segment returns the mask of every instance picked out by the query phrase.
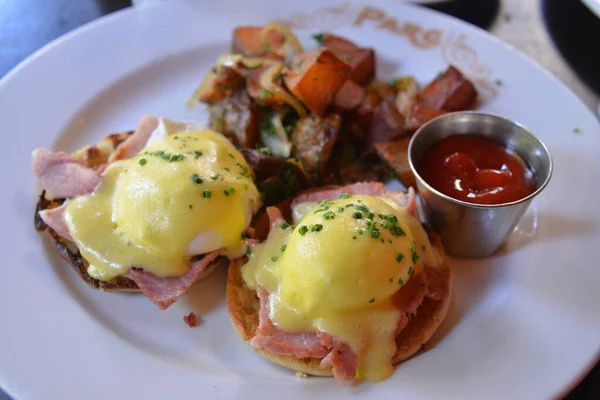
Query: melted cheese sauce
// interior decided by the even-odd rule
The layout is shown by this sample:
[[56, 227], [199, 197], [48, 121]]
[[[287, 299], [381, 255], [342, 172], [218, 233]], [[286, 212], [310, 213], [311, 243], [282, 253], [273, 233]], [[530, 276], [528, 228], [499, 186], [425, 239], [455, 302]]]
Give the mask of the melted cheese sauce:
[[96, 191], [89, 195], [79, 197], [69, 202], [65, 214], [65, 220], [70, 232], [82, 254], [89, 263], [88, 273], [95, 278], [106, 281], [125, 273], [132, 267], [138, 267], [161, 277], [181, 276], [189, 270], [190, 257], [223, 248], [230, 257], [242, 256], [243, 247], [242, 233], [247, 227], [253, 214], [261, 205], [260, 197], [245, 159], [222, 135], [213, 131], [203, 130], [170, 135], [149, 145], [135, 157], [110, 164], [104, 172], [102, 181]]
[[438, 265], [438, 256], [431, 248], [428, 238], [419, 221], [390, 199], [366, 196], [354, 195], [349, 197], [317, 203], [302, 203], [293, 210], [296, 226], [288, 227], [280, 222], [274, 226], [265, 242], [254, 247], [242, 272], [246, 284], [252, 288], [263, 287], [270, 292], [270, 315], [273, 322], [284, 331], [305, 332], [324, 331], [350, 346], [358, 356], [357, 379], [381, 381], [393, 373], [392, 358], [396, 351], [394, 332], [401, 315], [392, 302], [392, 296], [414, 275], [420, 272], [425, 262], [433, 266]]

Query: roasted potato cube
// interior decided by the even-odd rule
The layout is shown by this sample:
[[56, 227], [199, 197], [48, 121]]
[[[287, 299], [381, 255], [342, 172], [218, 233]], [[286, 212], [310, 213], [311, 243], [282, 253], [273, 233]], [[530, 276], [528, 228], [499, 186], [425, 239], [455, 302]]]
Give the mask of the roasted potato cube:
[[244, 78], [233, 69], [226, 67], [216, 67], [206, 74], [201, 84], [196, 90], [189, 102], [198, 101], [210, 104], [214, 104], [230, 96], [235, 92], [243, 89], [245, 85]]
[[250, 148], [255, 147], [258, 137], [258, 133], [259, 117], [257, 108], [248, 95], [246, 91], [240, 91], [210, 107], [210, 115], [209, 124], [210, 128], [222, 133], [230, 139], [233, 143], [243, 147]]
[[338, 36], [327, 33], [322, 35], [322, 46], [331, 49], [338, 57], [350, 64], [351, 70], [349, 78], [362, 86], [367, 84], [375, 77], [375, 53], [373, 49], [369, 48], [362, 48], [356, 45], [352, 42]]
[[411, 186], [415, 186], [415, 178], [409, 166], [408, 159], [408, 146], [410, 141], [410, 137], [406, 137], [398, 140], [382, 143], [378, 143], [374, 145], [376, 151], [381, 160], [389, 166], [401, 183], [407, 187]]
[[307, 172], [313, 175], [320, 175], [325, 169], [326, 164], [330, 157], [335, 143], [338, 137], [341, 121], [341, 117], [336, 114], [330, 114], [323, 117], [313, 115], [309, 115], [300, 119], [297, 123], [292, 133], [291, 139], [293, 146], [293, 153], [300, 161]]
[[266, 57], [278, 59], [282, 59], [282, 57], [274, 52], [283, 46], [285, 42], [285, 38], [280, 32], [273, 30], [269, 31], [266, 37], [266, 42], [264, 46], [261, 46], [260, 39], [260, 35], [263, 27], [257, 26], [241, 26], [234, 29], [233, 33], [232, 50], [233, 53], [241, 53], [247, 56], [260, 57]]
[[373, 80], [367, 87], [367, 90], [374, 92], [379, 95], [382, 99], [387, 100], [391, 102], [395, 102], [396, 97], [399, 91], [397, 87], [386, 82], [377, 80]]
[[341, 112], [346, 112], [351, 111], [359, 107], [362, 103], [365, 97], [365, 89], [363, 88], [353, 81], [348, 78], [336, 94], [334, 98], [333, 105], [335, 109]]
[[323, 115], [326, 109], [331, 103], [335, 95], [347, 78], [349, 71], [349, 66], [337, 57], [330, 50], [324, 49], [319, 49], [315, 51], [298, 55], [293, 58], [291, 68], [286, 74], [284, 78], [285, 83], [294, 96], [300, 100], [309, 110], [318, 115]]
[[385, 100], [379, 104], [375, 110], [367, 134], [365, 144], [367, 153], [372, 149], [374, 144], [379, 143], [393, 141], [409, 133], [405, 128], [405, 119], [395, 106], [395, 104], [387, 100]]
[[445, 72], [421, 90], [419, 97], [422, 104], [435, 109], [450, 111], [458, 111], [470, 108], [476, 100], [477, 92], [474, 86], [459, 70], [451, 65]]
[[410, 131], [415, 131], [419, 128], [424, 124], [430, 120], [446, 113], [446, 111], [442, 110], [435, 109], [427, 106], [423, 104], [418, 103], [413, 105], [406, 119], [406, 128]]

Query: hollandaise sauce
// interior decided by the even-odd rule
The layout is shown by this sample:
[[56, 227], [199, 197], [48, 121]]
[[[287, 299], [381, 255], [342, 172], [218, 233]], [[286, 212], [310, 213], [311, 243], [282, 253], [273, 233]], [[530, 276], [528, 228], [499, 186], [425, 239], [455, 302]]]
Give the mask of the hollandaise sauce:
[[358, 356], [357, 379], [381, 381], [393, 373], [392, 358], [396, 351], [394, 332], [402, 315], [394, 306], [392, 298], [412, 276], [420, 272], [425, 262], [433, 266], [439, 265], [437, 253], [431, 247], [428, 238], [419, 221], [391, 199], [358, 195], [342, 195], [340, 199], [298, 205], [293, 211], [296, 225], [275, 224], [265, 242], [253, 248], [248, 262], [242, 269], [242, 275], [247, 285], [252, 288], [262, 287], [269, 291], [270, 318], [280, 329], [291, 332], [308, 332], [323, 331], [349, 345]]
[[247, 227], [253, 213], [260, 205], [260, 197], [245, 159], [223, 136], [213, 131], [203, 130], [170, 135], [145, 147], [136, 157], [111, 163], [104, 172], [101, 184], [92, 194], [72, 199], [66, 208], [65, 219], [69, 230], [83, 256], [89, 263], [88, 273], [95, 278], [106, 281], [125, 273], [132, 267], [138, 267], [161, 277], [181, 276], [189, 270], [191, 256], [223, 248], [231, 256], [242, 255], [242, 233]]

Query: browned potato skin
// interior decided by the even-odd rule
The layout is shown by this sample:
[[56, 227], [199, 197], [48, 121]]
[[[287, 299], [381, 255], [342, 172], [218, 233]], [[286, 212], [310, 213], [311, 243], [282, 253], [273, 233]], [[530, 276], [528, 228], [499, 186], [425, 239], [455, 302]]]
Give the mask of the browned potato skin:
[[327, 162], [331, 155], [335, 143], [338, 137], [341, 121], [341, 117], [337, 114], [330, 114], [323, 117], [313, 115], [309, 115], [300, 119], [294, 129], [291, 136], [291, 140], [293, 147], [293, 153], [301, 162], [305, 170], [312, 175], [321, 175], [325, 169]]
[[380, 105], [383, 100], [376, 92], [367, 90], [366, 89], [364, 98], [360, 106], [347, 118], [349, 123], [351, 133], [358, 138], [364, 138], [372, 121], [375, 109]]
[[402, 184], [407, 187], [411, 186], [415, 186], [415, 178], [410, 168], [408, 161], [408, 146], [410, 141], [410, 137], [406, 137], [401, 139], [384, 143], [378, 143], [374, 145], [375, 149], [381, 160], [387, 164], [393, 171]]
[[367, 86], [367, 90], [372, 91], [378, 94], [382, 99], [387, 100], [391, 102], [395, 102], [399, 89], [392, 85], [391, 85], [384, 81], [374, 80]]
[[[246, 84], [249, 96], [262, 104], [269, 106], [280, 106], [286, 104], [285, 102], [271, 92], [264, 89], [260, 82], [260, 81], [264, 74], [269, 74], [281, 67], [281, 63], [277, 63], [260, 67], [248, 70]], [[285, 90], [282, 87], [281, 90]]]
[[277, 59], [282, 59], [282, 57], [274, 52], [284, 45], [285, 39], [281, 33], [273, 30], [268, 32], [266, 39], [267, 46], [261, 49], [260, 34], [263, 28], [260, 26], [241, 26], [234, 29], [233, 33], [232, 48], [232, 53], [241, 53], [248, 56], [259, 57], [263, 56], [265, 57]]
[[243, 147], [251, 148], [256, 146], [258, 136], [259, 121], [258, 116], [258, 111], [246, 91], [238, 91], [231, 96], [210, 107], [210, 115], [209, 124], [210, 128], [222, 133], [230, 139], [233, 143]]
[[375, 53], [372, 48], [363, 48], [359, 47], [352, 42], [338, 36], [327, 33], [323, 37], [322, 46], [330, 49], [340, 58], [347, 62], [351, 68], [349, 78], [362, 86], [367, 84], [374, 79], [376, 66]]
[[299, 99], [308, 109], [319, 116], [323, 115], [326, 109], [332, 102], [335, 94], [343, 84], [347, 78], [350, 68], [345, 62], [336, 57], [334, 53], [328, 49], [320, 48], [315, 51], [301, 54], [294, 57], [291, 68], [286, 74], [284, 78], [285, 84], [295, 97]]
[[428, 121], [432, 119], [442, 115], [447, 111], [435, 109], [421, 103], [413, 104], [409, 114], [406, 119], [406, 126], [409, 131], [415, 131]]
[[214, 104], [232, 95], [232, 93], [244, 87], [244, 78], [233, 69], [226, 67], [219, 67], [216, 73], [210, 73], [206, 75], [199, 89], [196, 93], [199, 101], [210, 104]]
[[405, 120], [401, 113], [398, 110], [394, 103], [384, 99], [377, 107], [374, 112], [372, 120], [367, 133], [365, 144], [365, 148], [368, 153], [372, 149], [374, 144], [392, 141], [408, 134], [408, 132], [405, 128]]
[[468, 109], [474, 104], [477, 96], [477, 92], [473, 84], [468, 80], [464, 76], [459, 70], [451, 65], [444, 73], [422, 89], [419, 95], [421, 103], [434, 109], [450, 111], [458, 111]]
[[350, 79], [347, 79], [334, 97], [333, 106], [338, 112], [349, 112], [359, 107], [362, 103], [365, 97], [365, 89]]

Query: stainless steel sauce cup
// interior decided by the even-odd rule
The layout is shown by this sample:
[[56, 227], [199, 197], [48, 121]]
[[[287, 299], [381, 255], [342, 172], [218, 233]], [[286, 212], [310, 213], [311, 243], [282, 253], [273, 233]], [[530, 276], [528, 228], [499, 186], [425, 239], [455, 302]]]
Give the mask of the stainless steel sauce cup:
[[[546, 186], [551, 178], [552, 170], [551, 156], [545, 144], [527, 128], [520, 124], [500, 116], [478, 112], [469, 111], [446, 114], [430, 121], [424, 125], [413, 135], [408, 148], [409, 165], [416, 178], [417, 187], [425, 219], [441, 237], [447, 252], [460, 257], [479, 258], [489, 256], [500, 248], [532, 201]], [[475, 204], [455, 199], [436, 190], [423, 180], [416, 167], [424, 154], [433, 145], [447, 136], [474, 134], [490, 139], [502, 145], [522, 159], [533, 173], [536, 181], [536, 190], [531, 194], [517, 201], [502, 204], [486, 205]]]

